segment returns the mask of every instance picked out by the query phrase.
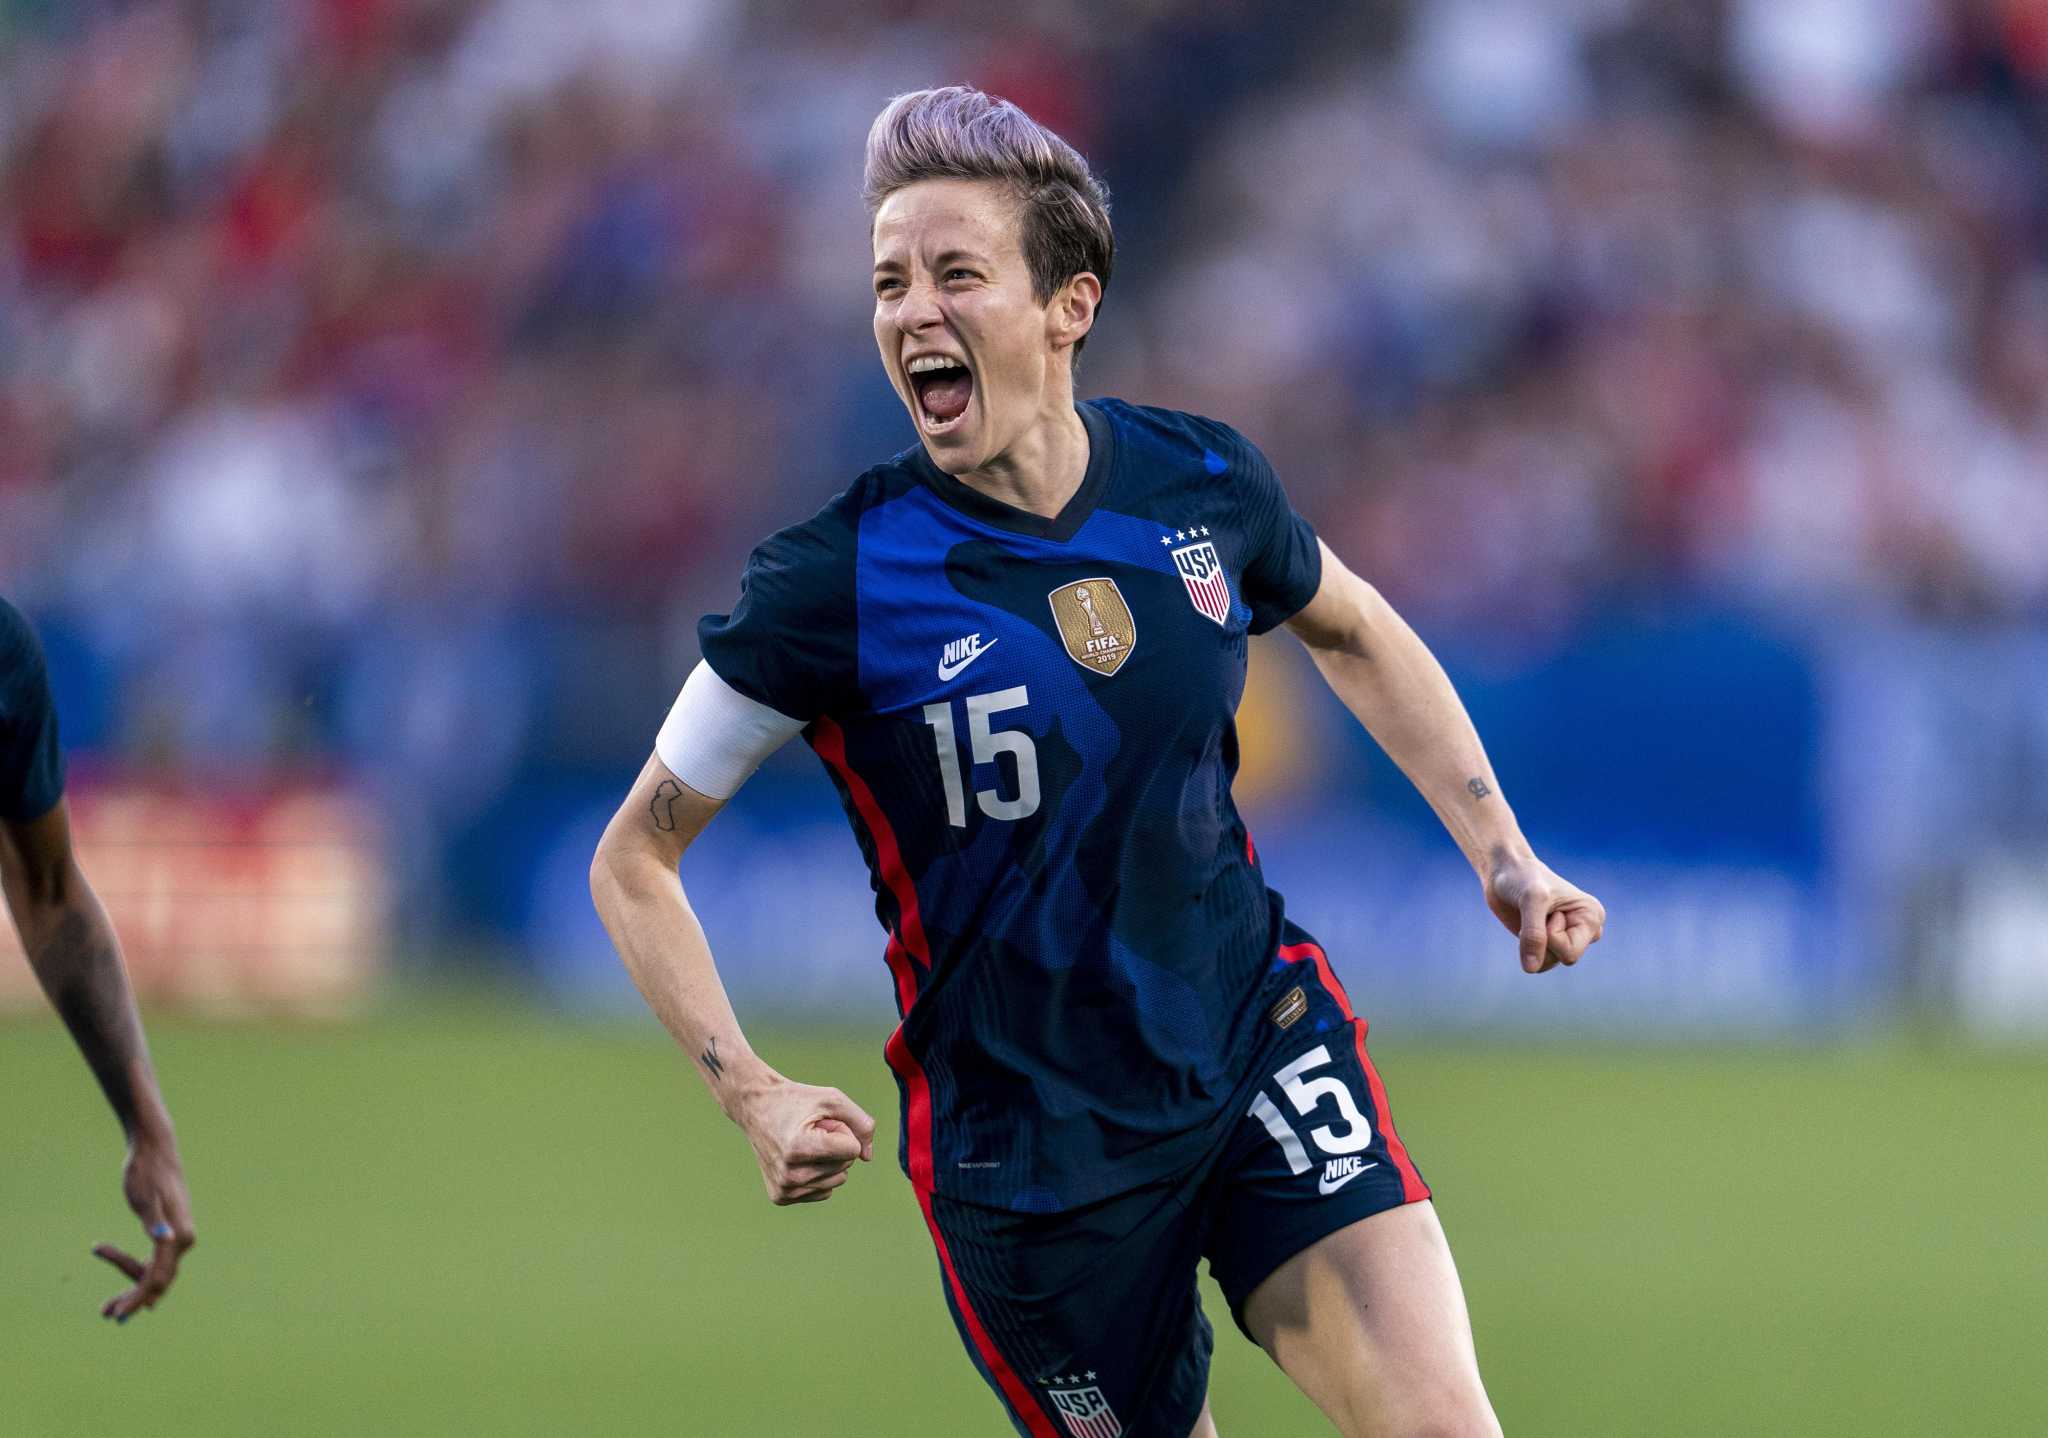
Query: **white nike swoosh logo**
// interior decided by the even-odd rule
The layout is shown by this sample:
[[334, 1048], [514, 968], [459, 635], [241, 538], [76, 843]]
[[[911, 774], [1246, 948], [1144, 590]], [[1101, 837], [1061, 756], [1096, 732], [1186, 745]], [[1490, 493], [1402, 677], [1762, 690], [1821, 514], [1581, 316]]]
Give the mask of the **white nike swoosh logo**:
[[943, 681], [948, 681], [955, 677], [998, 642], [998, 638], [990, 640], [961, 659], [957, 663], [949, 665], [942, 659], [938, 666], [938, 676]]
[[1327, 1196], [1367, 1171], [1379, 1166], [1377, 1160], [1352, 1171], [1332, 1182], [1326, 1177], [1318, 1180], [1319, 1194]]

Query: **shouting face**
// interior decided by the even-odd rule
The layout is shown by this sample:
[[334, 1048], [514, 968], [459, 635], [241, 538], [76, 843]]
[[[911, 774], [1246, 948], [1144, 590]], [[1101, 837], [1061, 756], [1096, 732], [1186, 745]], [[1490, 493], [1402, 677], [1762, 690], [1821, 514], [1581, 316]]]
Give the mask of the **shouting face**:
[[955, 476], [983, 468], [1005, 456], [1032, 427], [1059, 417], [1071, 407], [1071, 347], [1093, 320], [1094, 277], [1077, 275], [1044, 303], [1037, 301], [1022, 248], [1019, 203], [1006, 188], [992, 181], [925, 180], [891, 193], [876, 213], [873, 231], [876, 340], [883, 364], [935, 464]]

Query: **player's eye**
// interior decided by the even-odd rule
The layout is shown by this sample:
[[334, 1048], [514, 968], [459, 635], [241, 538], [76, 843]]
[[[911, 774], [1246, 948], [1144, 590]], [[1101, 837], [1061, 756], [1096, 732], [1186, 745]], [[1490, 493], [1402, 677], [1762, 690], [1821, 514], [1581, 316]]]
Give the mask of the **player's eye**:
[[950, 281], [957, 278], [967, 278], [971, 279], [977, 277], [974, 271], [965, 268], [955, 267], [947, 272], [946, 279]]
[[884, 296], [902, 287], [902, 280], [891, 277], [876, 281], [875, 289], [878, 296]]

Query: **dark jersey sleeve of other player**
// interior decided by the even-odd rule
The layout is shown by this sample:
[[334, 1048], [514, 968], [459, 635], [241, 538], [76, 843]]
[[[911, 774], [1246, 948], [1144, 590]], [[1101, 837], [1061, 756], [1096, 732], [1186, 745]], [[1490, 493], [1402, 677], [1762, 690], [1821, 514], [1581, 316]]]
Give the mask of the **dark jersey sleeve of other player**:
[[0, 598], [0, 820], [25, 821], [40, 818], [55, 806], [63, 794], [64, 770], [55, 711], [51, 697], [43, 651], [27, 620], [9, 602]]
[[1305, 605], [1320, 584], [1320, 547], [1257, 449], [1225, 424], [1103, 399], [1078, 406], [1092, 444], [1085, 478], [1065, 510], [1049, 520], [992, 500], [937, 469], [918, 446], [869, 471], [810, 520], [770, 537], [750, 558], [737, 606], [699, 626], [705, 660], [732, 687], [798, 721], [831, 775], [870, 869], [901, 1023], [884, 1050], [902, 1090], [904, 1163], [919, 1187], [1020, 1211], [1056, 1211], [1152, 1181], [1192, 1164], [1230, 1121], [1275, 1030], [1265, 1013], [1292, 980], [1275, 951], [1296, 934], [1264, 880], [1229, 792], [1239, 759], [1233, 718], [1245, 681], [1248, 636], [1277, 626]]

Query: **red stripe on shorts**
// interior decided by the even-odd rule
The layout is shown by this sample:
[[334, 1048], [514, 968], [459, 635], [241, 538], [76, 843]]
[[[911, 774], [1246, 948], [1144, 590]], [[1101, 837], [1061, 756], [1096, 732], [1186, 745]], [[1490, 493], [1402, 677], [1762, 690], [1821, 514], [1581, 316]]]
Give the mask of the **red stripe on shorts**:
[[1396, 1131], [1384, 1085], [1368, 1054], [1366, 1046], [1367, 1022], [1357, 1016], [1323, 949], [1313, 942], [1280, 947], [1277, 955], [1286, 962], [1295, 963], [1307, 958], [1313, 959], [1320, 981], [1339, 1006], [1340, 1013], [1352, 1024], [1356, 1051], [1367, 1080], [1372, 1101], [1388, 1146], [1389, 1155], [1402, 1179], [1404, 1202], [1414, 1202], [1430, 1196], [1430, 1191], [1421, 1178]]

